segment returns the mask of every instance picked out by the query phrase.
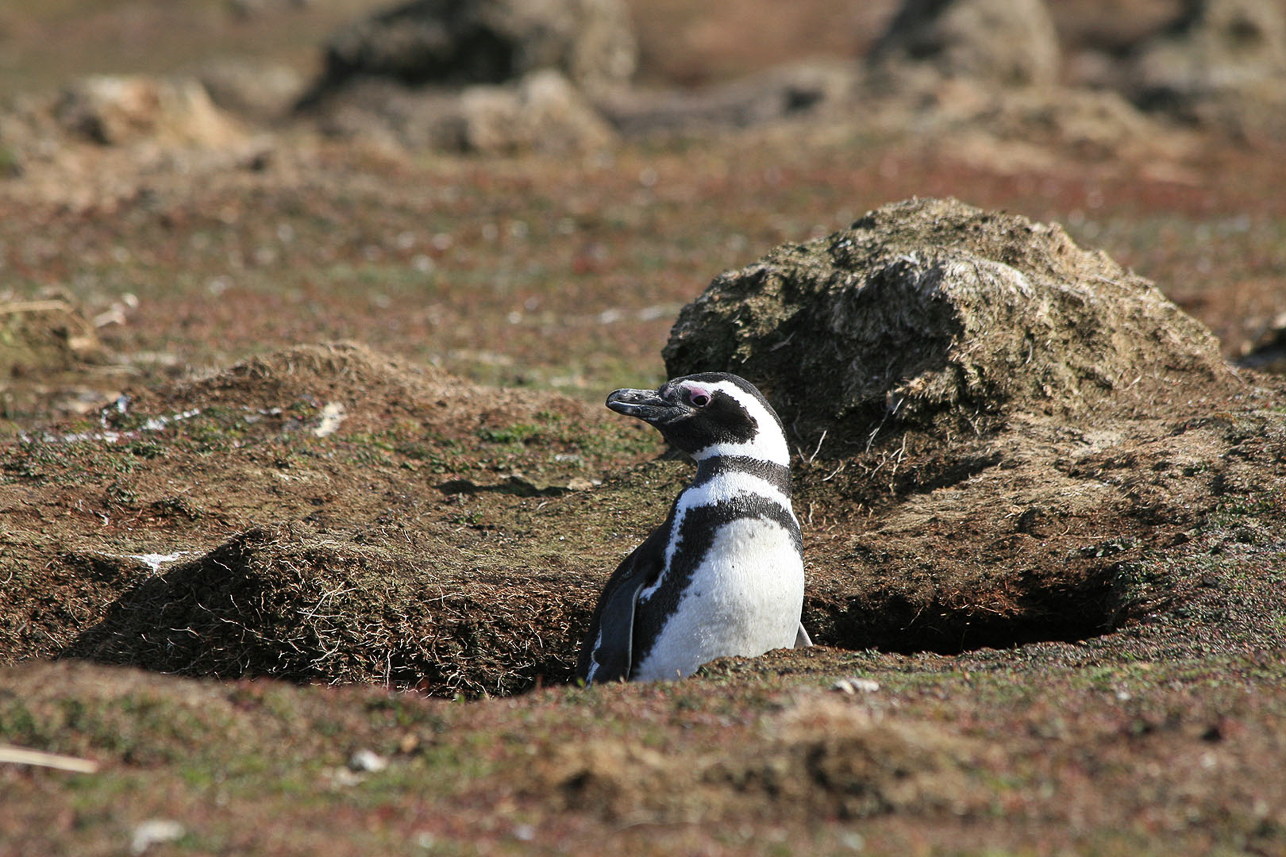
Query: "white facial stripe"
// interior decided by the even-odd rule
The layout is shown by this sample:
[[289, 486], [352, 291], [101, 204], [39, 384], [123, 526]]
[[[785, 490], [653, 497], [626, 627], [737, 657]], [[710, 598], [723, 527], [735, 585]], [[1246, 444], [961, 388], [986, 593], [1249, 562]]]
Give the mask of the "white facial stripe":
[[[758, 427], [757, 435], [748, 443], [726, 443], [714, 444], [696, 452], [692, 457], [698, 461], [717, 456], [746, 456], [788, 466], [790, 454], [784, 435], [779, 429], [777, 421], [760, 400], [731, 382], [721, 381], [714, 384], [699, 385], [711, 394], [717, 391], [726, 394], [740, 404], [755, 421]], [[685, 389], [695, 389], [698, 384], [684, 384]]]

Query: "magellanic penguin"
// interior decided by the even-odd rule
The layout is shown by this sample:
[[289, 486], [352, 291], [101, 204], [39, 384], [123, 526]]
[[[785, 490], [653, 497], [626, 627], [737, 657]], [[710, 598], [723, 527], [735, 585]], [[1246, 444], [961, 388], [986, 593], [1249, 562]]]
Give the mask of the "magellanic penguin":
[[671, 444], [698, 462], [693, 482], [676, 497], [666, 521], [620, 564], [602, 591], [578, 660], [578, 674], [586, 683], [670, 679], [688, 675], [708, 661], [725, 656], [757, 656], [775, 648], [812, 645], [800, 621], [804, 589], [801, 530], [792, 509], [788, 446], [779, 417], [759, 391], [745, 379], [726, 373], [704, 373], [671, 379], [657, 390], [622, 389], [609, 394], [606, 407], [654, 425]]

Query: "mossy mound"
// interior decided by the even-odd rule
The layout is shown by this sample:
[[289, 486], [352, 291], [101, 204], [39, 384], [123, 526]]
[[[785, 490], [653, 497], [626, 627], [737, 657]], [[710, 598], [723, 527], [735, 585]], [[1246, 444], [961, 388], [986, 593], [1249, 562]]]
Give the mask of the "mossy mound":
[[1133, 409], [1161, 396], [1176, 382], [1227, 388], [1235, 381], [1209, 331], [1170, 302], [1150, 282], [1122, 268], [1103, 253], [1079, 249], [1059, 226], [1034, 223], [1024, 217], [984, 211], [953, 200], [913, 199], [872, 210], [850, 228], [805, 244], [781, 246], [749, 267], [719, 275], [698, 299], [682, 310], [663, 353], [670, 376], [699, 371], [731, 370], [758, 383], [803, 443], [827, 430], [832, 452], [837, 442], [866, 443], [882, 425], [887, 433], [906, 426], [982, 433], [1015, 412], [1071, 416], [1092, 408]]
[[82, 363], [102, 359], [103, 349], [92, 323], [72, 301], [59, 296], [45, 299], [0, 302], [0, 376], [8, 379], [66, 371]]
[[475, 385], [432, 366], [411, 364], [373, 351], [359, 344], [342, 342], [291, 347], [243, 361], [218, 373], [156, 392], [142, 394], [132, 410], [162, 415], [169, 411], [200, 410], [239, 411], [251, 418], [248, 424], [267, 429], [318, 428], [329, 407], [330, 424], [339, 435], [383, 430], [403, 422], [433, 439], [478, 441], [480, 435], [501, 432], [514, 426], [555, 421], [582, 422], [590, 410], [581, 402], [556, 394], [541, 394]]

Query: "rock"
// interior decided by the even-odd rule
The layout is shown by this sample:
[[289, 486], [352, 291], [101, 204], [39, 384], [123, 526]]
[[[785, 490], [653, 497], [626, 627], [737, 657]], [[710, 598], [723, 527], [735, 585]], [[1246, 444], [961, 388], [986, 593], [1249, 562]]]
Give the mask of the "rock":
[[810, 61], [782, 66], [732, 82], [695, 91], [676, 90], [657, 92], [620, 89], [596, 99], [596, 106], [620, 133], [634, 138], [660, 132], [685, 132], [714, 128], [745, 128], [779, 120], [801, 117], [814, 118], [820, 113], [850, 106], [861, 77], [860, 67], [851, 62], [829, 61]]
[[942, 97], [934, 108], [919, 111], [917, 127], [952, 141], [948, 156], [993, 171], [1041, 170], [1054, 173], [1069, 168], [1068, 154], [1072, 154], [1077, 165], [1088, 162], [1137, 165], [1133, 168], [1150, 177], [1172, 179], [1183, 176], [1182, 159], [1194, 150], [1192, 134], [1146, 114], [1116, 92], [1060, 87], [1030, 87], [1006, 93], [984, 93], [977, 99]]
[[530, 150], [552, 153], [582, 152], [600, 148], [610, 143], [614, 136], [611, 130], [568, 80], [556, 71], [546, 70], [527, 75], [514, 87], [477, 86], [466, 89], [460, 99], [462, 127], [461, 148], [467, 151], [502, 153]]
[[1003, 86], [1016, 86], [1054, 83], [1060, 67], [1060, 48], [1053, 22], [1043, 0], [905, 0], [886, 31], [878, 40], [867, 59], [874, 76], [884, 87], [898, 90], [922, 88], [940, 79], [968, 78]]
[[306, 85], [302, 75], [288, 66], [241, 59], [225, 58], [212, 61], [202, 66], [198, 73], [199, 79], [215, 105], [221, 109], [261, 122], [270, 121], [287, 114], [303, 92]]
[[505, 83], [541, 69], [557, 69], [580, 87], [592, 90], [624, 84], [634, 75], [637, 49], [626, 6], [619, 0], [545, 0], [535, 3], [518, 0], [479, 0], [465, 4], [448, 0], [417, 0], [372, 16], [333, 36], [326, 49], [325, 72], [305, 101], [313, 104], [357, 77], [382, 77], [413, 85], [429, 84], [455, 86]]
[[592, 151], [609, 144], [616, 138], [612, 130], [565, 77], [551, 69], [530, 74], [515, 84], [470, 86], [458, 91], [430, 88], [414, 90], [393, 82], [363, 81], [339, 93], [321, 108], [320, 123], [323, 130], [339, 136], [385, 140], [410, 149], [439, 149], [496, 154], [529, 151], [558, 154]]
[[370, 749], [358, 749], [351, 754], [348, 761], [348, 770], [357, 773], [377, 773], [385, 770], [388, 766], [387, 760]]
[[864, 446], [877, 431], [887, 434], [911, 427], [974, 434], [999, 425], [1014, 413], [1070, 415], [1092, 408], [1127, 407], [1184, 379], [1194, 384], [1232, 382], [1213, 335], [1164, 297], [1151, 283], [1121, 268], [1106, 255], [1077, 248], [1060, 226], [1034, 223], [1022, 217], [980, 210], [953, 200], [914, 199], [873, 210], [847, 229], [805, 244], [780, 246], [754, 265], [719, 275], [699, 298], [682, 309], [663, 353], [670, 377], [700, 371], [733, 371], [755, 381], [800, 438], [816, 438], [824, 428], [830, 445]]
[[1100, 160], [1120, 157], [1123, 151], [1133, 146], [1152, 145], [1166, 132], [1117, 93], [1057, 88], [1030, 88], [993, 102], [976, 120], [975, 124], [987, 128], [998, 137], [1030, 140], [1042, 138], [1063, 150], [1071, 150], [1081, 156]]
[[149, 819], [136, 826], [133, 830], [131, 842], [131, 853], [135, 855], [141, 855], [147, 852], [153, 846], [172, 842], [180, 839], [187, 833], [183, 823], [168, 819]]
[[162, 143], [221, 148], [242, 141], [244, 135], [236, 122], [216, 107], [200, 83], [190, 78], [156, 79], [140, 76], [99, 76], [80, 79], [64, 90], [54, 109], [54, 115], [64, 132], [104, 145], [115, 146], [150, 138]]
[[1280, 3], [1269, 0], [1191, 0], [1181, 18], [1157, 36], [1144, 42], [1135, 52], [1129, 64], [1127, 85], [1132, 98], [1146, 109], [1165, 112], [1187, 121], [1227, 128], [1248, 137], [1263, 134], [1278, 136], [1286, 132], [1286, 16]]

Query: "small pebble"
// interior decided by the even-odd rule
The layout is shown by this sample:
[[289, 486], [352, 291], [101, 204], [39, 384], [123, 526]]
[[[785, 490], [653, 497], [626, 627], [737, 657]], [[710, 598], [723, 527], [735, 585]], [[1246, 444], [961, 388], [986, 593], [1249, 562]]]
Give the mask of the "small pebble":
[[832, 686], [832, 690], [851, 695], [859, 693], [876, 693], [880, 688], [879, 683], [873, 680], [856, 677], [838, 679]]
[[372, 773], [384, 770], [387, 766], [387, 761], [376, 753], [367, 749], [362, 749], [354, 752], [349, 758], [348, 767], [351, 771]]
[[185, 829], [183, 825], [176, 821], [165, 819], [152, 819], [143, 822], [134, 829], [131, 847], [132, 854], [140, 855], [146, 852], [152, 845], [175, 841], [185, 835]]

